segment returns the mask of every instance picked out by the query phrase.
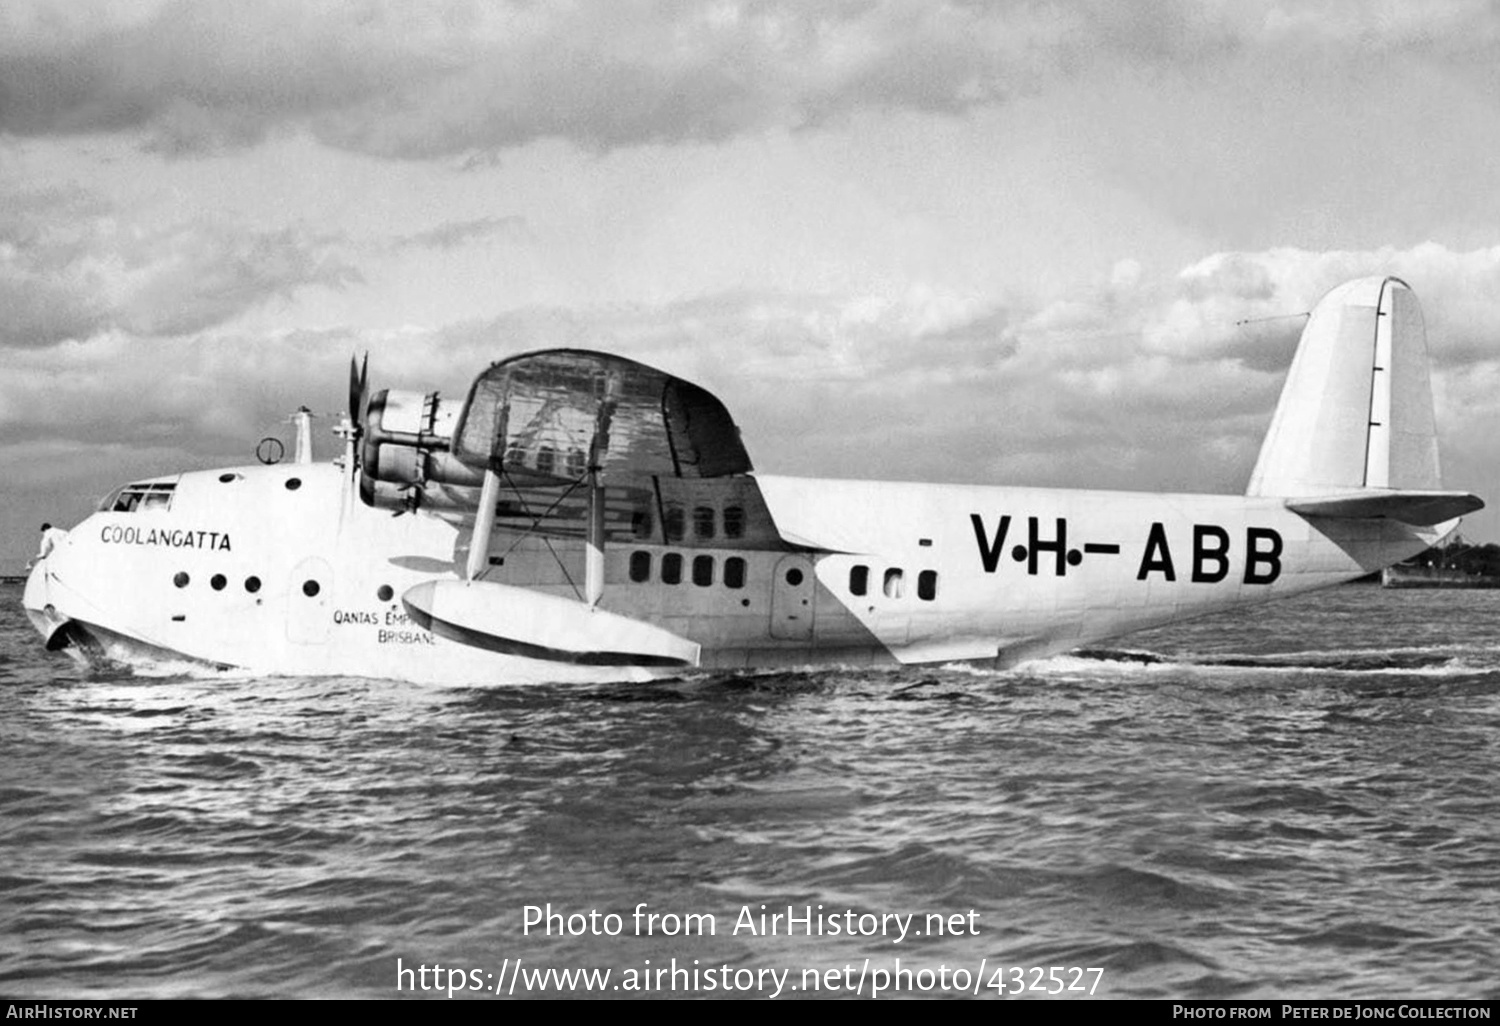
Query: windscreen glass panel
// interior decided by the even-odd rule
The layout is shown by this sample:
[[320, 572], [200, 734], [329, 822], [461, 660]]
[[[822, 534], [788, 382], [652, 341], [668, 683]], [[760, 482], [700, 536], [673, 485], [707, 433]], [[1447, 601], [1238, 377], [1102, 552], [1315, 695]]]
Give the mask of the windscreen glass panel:
[[117, 512], [132, 512], [152, 510], [167, 511], [170, 507], [176, 486], [175, 482], [146, 482], [127, 485], [107, 497], [100, 506], [100, 511]]

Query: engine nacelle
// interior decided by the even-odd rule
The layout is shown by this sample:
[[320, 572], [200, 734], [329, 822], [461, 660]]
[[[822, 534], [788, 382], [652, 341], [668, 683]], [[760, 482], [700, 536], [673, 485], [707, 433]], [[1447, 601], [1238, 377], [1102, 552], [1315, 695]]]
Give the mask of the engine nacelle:
[[360, 498], [369, 506], [393, 510], [442, 509], [473, 501], [469, 490], [481, 487], [484, 472], [461, 463], [448, 452], [460, 404], [446, 402], [435, 392], [427, 394], [383, 389], [371, 398], [365, 411], [361, 452]]

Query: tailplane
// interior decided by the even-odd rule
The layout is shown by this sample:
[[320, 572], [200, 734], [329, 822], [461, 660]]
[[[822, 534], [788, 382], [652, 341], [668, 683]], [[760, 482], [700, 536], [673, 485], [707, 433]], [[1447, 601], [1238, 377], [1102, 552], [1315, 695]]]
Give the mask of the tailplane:
[[1316, 305], [1305, 328], [1246, 493], [1251, 496], [1287, 498], [1289, 507], [1304, 515], [1343, 518], [1389, 518], [1416, 525], [1435, 525], [1482, 507], [1482, 501], [1468, 493], [1443, 491], [1422, 312], [1409, 285], [1394, 276], [1353, 280], [1332, 290]]

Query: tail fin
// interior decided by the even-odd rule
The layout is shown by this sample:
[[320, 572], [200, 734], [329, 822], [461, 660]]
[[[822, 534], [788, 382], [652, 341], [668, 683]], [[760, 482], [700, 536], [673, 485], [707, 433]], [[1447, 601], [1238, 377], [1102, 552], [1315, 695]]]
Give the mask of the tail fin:
[[1249, 496], [1286, 497], [1291, 507], [1309, 515], [1344, 517], [1389, 517], [1411, 523], [1433, 524], [1482, 506], [1480, 500], [1464, 493], [1443, 492], [1423, 319], [1417, 299], [1407, 284], [1394, 276], [1353, 280], [1330, 291], [1315, 307], [1303, 333], [1247, 491]]

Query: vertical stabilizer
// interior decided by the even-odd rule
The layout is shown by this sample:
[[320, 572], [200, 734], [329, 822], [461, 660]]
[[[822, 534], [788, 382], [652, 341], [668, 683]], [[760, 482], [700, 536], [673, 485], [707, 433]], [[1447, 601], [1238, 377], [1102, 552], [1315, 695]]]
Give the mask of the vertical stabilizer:
[[1303, 333], [1248, 489], [1249, 496], [1327, 496], [1373, 489], [1432, 490], [1441, 489], [1436, 431], [1427, 360], [1425, 329], [1419, 304], [1408, 285], [1395, 277], [1373, 277], [1351, 281], [1330, 291], [1315, 307]]

